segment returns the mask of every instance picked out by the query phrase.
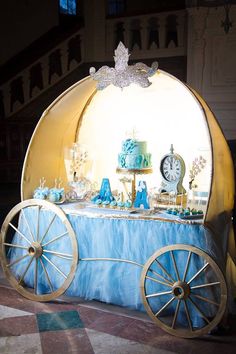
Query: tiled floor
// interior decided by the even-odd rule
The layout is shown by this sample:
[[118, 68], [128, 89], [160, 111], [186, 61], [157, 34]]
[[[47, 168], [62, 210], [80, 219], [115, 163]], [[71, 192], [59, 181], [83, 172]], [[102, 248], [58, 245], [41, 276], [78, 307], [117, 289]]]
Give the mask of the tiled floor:
[[1, 275], [0, 280], [0, 353], [15, 354], [68, 354], [72, 353], [91, 354], [166, 354], [177, 353], [182, 354], [217, 353], [231, 354], [235, 353], [236, 341], [236, 320], [233, 321], [230, 331], [227, 335], [210, 335], [195, 339], [183, 339], [171, 336], [160, 329], [152, 322], [146, 314], [96, 302], [86, 302], [77, 298], [63, 298], [47, 303], [41, 303], [33, 302], [24, 298], [11, 288], [5, 279]]

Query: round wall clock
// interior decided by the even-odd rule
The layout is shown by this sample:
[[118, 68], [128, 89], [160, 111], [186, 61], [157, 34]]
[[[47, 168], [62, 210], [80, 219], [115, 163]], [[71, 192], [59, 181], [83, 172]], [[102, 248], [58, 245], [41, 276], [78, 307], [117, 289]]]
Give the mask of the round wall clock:
[[179, 155], [175, 153], [174, 152], [173, 144], [171, 144], [170, 152], [162, 157], [160, 165], [160, 170], [162, 178], [161, 187], [161, 192], [174, 192], [178, 194], [184, 194], [186, 191], [182, 184], [185, 173], [185, 164], [183, 158]]

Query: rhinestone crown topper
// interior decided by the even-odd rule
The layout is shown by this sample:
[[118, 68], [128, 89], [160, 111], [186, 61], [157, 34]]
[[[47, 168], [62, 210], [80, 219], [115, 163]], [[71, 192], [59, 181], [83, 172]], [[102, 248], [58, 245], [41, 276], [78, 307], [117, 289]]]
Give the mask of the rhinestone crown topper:
[[144, 88], [150, 86], [151, 82], [147, 79], [155, 74], [158, 68], [158, 63], [154, 61], [150, 67], [143, 63], [137, 63], [133, 65], [128, 66], [129, 55], [128, 50], [121, 41], [115, 51], [114, 62], [115, 60], [115, 68], [111, 68], [107, 66], [102, 66], [96, 73], [96, 69], [93, 67], [90, 68], [90, 75], [97, 83], [97, 89], [102, 90], [111, 84], [122, 89], [128, 86], [132, 83], [137, 84]]

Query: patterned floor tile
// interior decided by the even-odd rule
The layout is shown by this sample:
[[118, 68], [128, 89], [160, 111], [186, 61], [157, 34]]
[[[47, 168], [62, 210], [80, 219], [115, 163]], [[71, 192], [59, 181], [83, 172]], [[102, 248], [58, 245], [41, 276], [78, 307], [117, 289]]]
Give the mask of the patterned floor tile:
[[84, 328], [79, 328], [75, 329], [67, 330], [58, 332], [58, 331], [41, 332], [40, 335], [43, 354], [54, 354], [52, 353], [61, 354], [94, 354], [94, 352], [86, 332]]
[[23, 334], [37, 333], [38, 332], [38, 328], [35, 315], [31, 316], [26, 316], [13, 318], [7, 318], [0, 320], [0, 337], [13, 336], [19, 336]]
[[68, 303], [57, 301], [43, 302], [37, 302], [26, 299], [21, 295], [14, 290], [0, 286], [0, 301], [1, 305], [7, 306], [13, 308], [32, 313], [37, 314], [35, 313], [51, 312], [55, 312], [71, 310], [76, 310], [78, 306]]
[[[140, 312], [121, 309], [103, 303], [82, 301], [78, 298], [66, 298], [45, 303], [34, 302], [24, 298], [13, 289], [0, 284], [0, 315], [5, 318], [0, 319], [0, 353], [13, 354], [86, 354], [163, 354], [176, 353], [181, 354], [186, 353], [197, 354], [201, 353], [228, 354], [235, 354], [236, 337], [233, 329], [226, 335], [208, 335], [200, 338], [187, 340], [182, 338], [171, 336], [159, 328], [146, 316], [140, 317]], [[236, 329], [236, 318], [234, 317], [231, 327]], [[38, 333], [39, 327], [42, 332]]]
[[125, 327], [121, 333], [120, 331], [120, 336], [127, 339], [137, 341], [141, 343], [148, 344], [152, 343], [155, 338], [159, 337], [159, 338], [165, 334], [166, 333], [155, 324], [156, 323], [150, 322], [146, 322], [139, 320], [133, 320], [126, 328]]
[[81, 320], [77, 311], [62, 311], [64, 312], [48, 313], [39, 313], [36, 315], [37, 319], [38, 327], [40, 332], [49, 331], [53, 331], [70, 329], [75, 328], [83, 328], [84, 326]]
[[93, 348], [95, 354], [134, 354], [171, 354], [176, 353], [170, 351], [154, 348], [150, 346], [142, 344], [132, 341], [114, 336], [100, 332], [90, 329], [86, 329], [89, 338]]
[[41, 344], [40, 339], [40, 337], [38, 333], [34, 333], [36, 334], [29, 334], [17, 336], [9, 337], [4, 337], [0, 338], [0, 353], [3, 354], [24, 354], [22, 353], [29, 354], [42, 354]]
[[134, 321], [132, 318], [124, 317], [126, 316], [117, 315], [97, 310], [91, 309], [87, 309], [87, 311], [84, 311], [84, 309], [79, 308], [79, 313], [85, 327], [103, 332], [114, 335], [119, 335], [120, 331], [121, 332]]
[[0, 320], [6, 318], [22, 316], [32, 315], [32, 313], [20, 310], [6, 306], [0, 305]]

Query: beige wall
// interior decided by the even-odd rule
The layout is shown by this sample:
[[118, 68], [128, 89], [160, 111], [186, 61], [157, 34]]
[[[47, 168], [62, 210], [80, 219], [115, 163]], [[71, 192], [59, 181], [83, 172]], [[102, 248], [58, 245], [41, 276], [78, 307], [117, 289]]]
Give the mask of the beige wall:
[[225, 20], [225, 12], [223, 7], [213, 8], [193, 8], [188, 10], [188, 32], [187, 59], [188, 63], [187, 68], [187, 83], [202, 95], [214, 113], [227, 139], [230, 140], [236, 139], [236, 45], [236, 5], [232, 5], [229, 13], [229, 17], [232, 24], [227, 35], [220, 23]]

